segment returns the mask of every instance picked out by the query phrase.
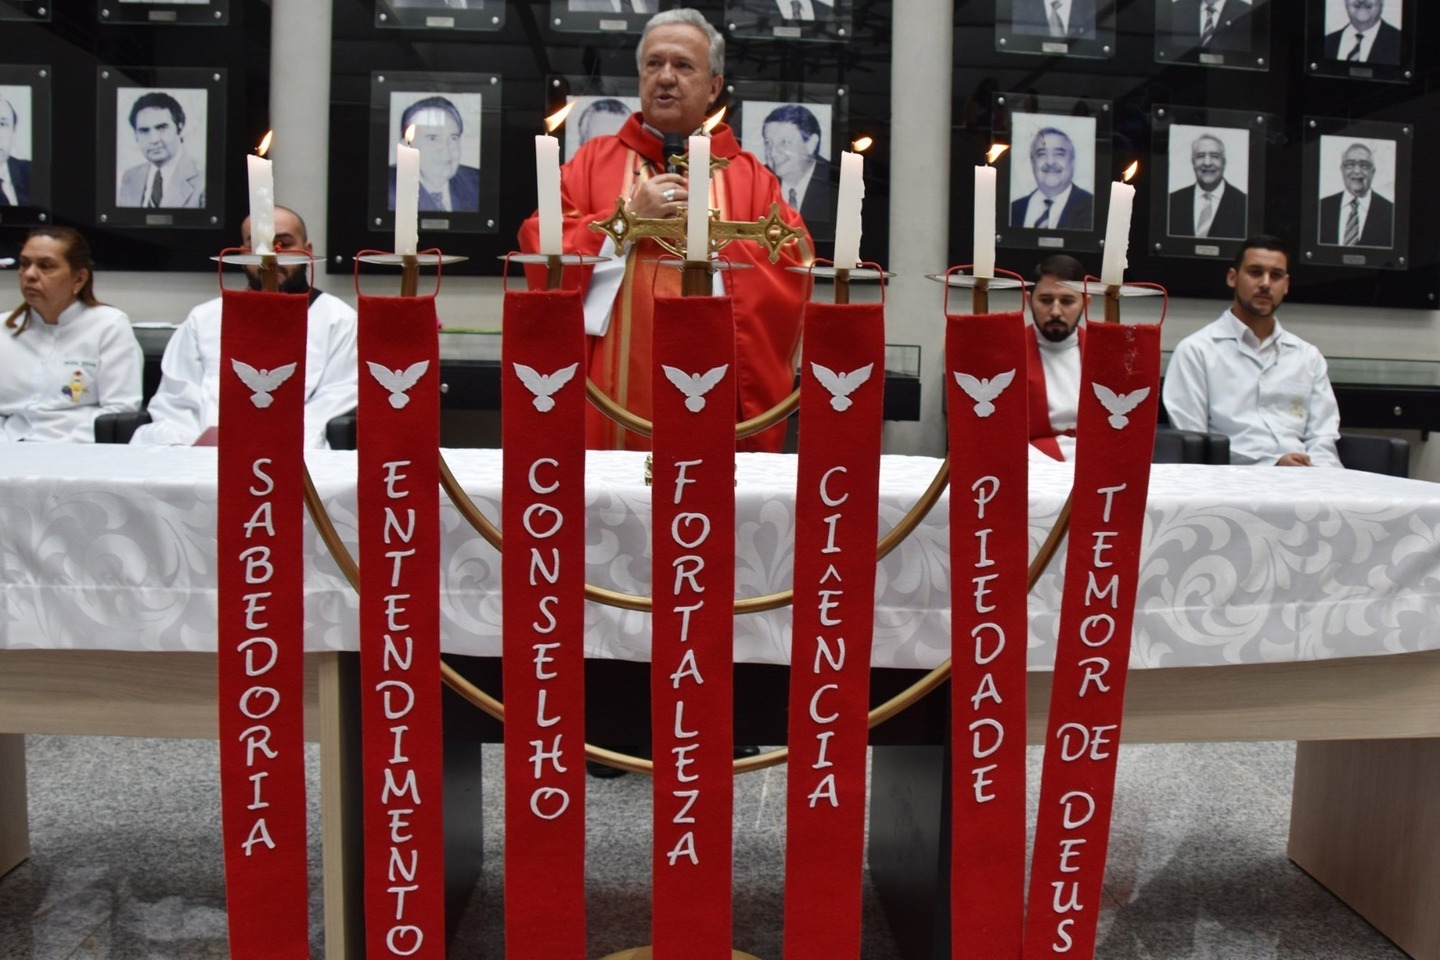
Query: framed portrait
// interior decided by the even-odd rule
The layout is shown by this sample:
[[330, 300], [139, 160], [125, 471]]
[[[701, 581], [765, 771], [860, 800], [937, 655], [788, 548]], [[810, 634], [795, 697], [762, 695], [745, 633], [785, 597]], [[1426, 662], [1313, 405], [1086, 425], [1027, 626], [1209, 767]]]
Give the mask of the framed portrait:
[[1274, 117], [1261, 113], [1166, 105], [1152, 109], [1152, 154], [1150, 170], [1150, 252], [1160, 256], [1231, 260], [1246, 237], [1264, 231], [1265, 137], [1278, 124]]
[[1154, 56], [1158, 63], [1190, 64], [1213, 68], [1269, 70], [1270, 18], [1269, 0], [1221, 0], [1213, 4], [1202, 0], [1155, 0]]
[[177, 68], [132, 69], [103, 66], [97, 69], [97, 223], [117, 227], [211, 228], [220, 226], [224, 205], [225, 70]]
[[0, 22], [13, 21], [47, 22], [51, 20], [51, 10], [54, 0], [0, 0]]
[[605, 33], [640, 33], [650, 17], [661, 10], [677, 6], [677, 0], [618, 0], [549, 0], [550, 28], [562, 32]]
[[375, 0], [375, 26], [385, 28], [427, 30], [495, 31], [504, 27], [506, 0]]
[[830, 242], [834, 240], [840, 153], [848, 140], [846, 88], [814, 84], [768, 84], [757, 81], [732, 84], [733, 109], [729, 118], [742, 147], [756, 156], [778, 178], [782, 197], [800, 213], [816, 242]]
[[1330, 118], [1305, 118], [1305, 166], [1302, 181], [1302, 232], [1305, 263], [1396, 270], [1408, 270], [1409, 206], [1407, 199], [1411, 194], [1411, 157], [1414, 131], [1412, 125], [1381, 122], [1359, 122]]
[[1307, 0], [1306, 67], [1311, 74], [1390, 82], [1407, 82], [1414, 78], [1416, 23], [1418, 0]]
[[996, 110], [1010, 113], [1011, 147], [996, 161], [999, 202], [1005, 206], [997, 214], [997, 231], [1001, 245], [1039, 248], [1053, 251], [1098, 250], [1108, 208], [1109, 191], [1096, 188], [1110, 177], [1110, 102], [1005, 93], [996, 95]]
[[1110, 59], [1114, 57], [1116, 46], [1115, 14], [1116, 4], [1084, 0], [1060, 0], [1058, 8], [1052, 0], [995, 0], [995, 47], [1000, 52], [1093, 59]]
[[498, 74], [386, 73], [372, 73], [367, 222], [373, 231], [390, 232], [394, 226], [396, 145], [408, 139], [419, 152], [419, 228], [422, 233], [489, 233], [498, 230], [501, 84]]
[[148, 24], [157, 25], [172, 24], [222, 26], [229, 24], [230, 0], [97, 0], [97, 15], [101, 23], [114, 24]]
[[51, 179], [51, 69], [47, 66], [5, 66], [0, 66], [0, 225], [48, 223], [52, 204]]
[[727, 32], [737, 38], [812, 41], [847, 41], [852, 34], [852, 0], [725, 0], [724, 19]]
[[568, 162], [584, 143], [597, 136], [616, 133], [632, 114], [641, 108], [635, 78], [630, 78], [628, 85], [629, 92], [621, 93], [625, 86], [613, 87], [614, 93], [572, 95], [566, 96], [566, 102], [572, 105], [558, 134], [562, 142], [562, 160]]

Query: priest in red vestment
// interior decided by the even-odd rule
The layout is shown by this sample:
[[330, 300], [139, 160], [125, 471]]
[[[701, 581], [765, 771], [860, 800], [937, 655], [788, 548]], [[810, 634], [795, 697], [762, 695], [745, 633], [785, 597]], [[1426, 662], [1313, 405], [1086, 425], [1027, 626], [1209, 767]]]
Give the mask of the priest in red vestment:
[[[681, 272], [671, 264], [656, 264], [665, 251], [654, 240], [642, 239], [618, 250], [606, 235], [589, 229], [590, 222], [610, 219], [619, 197], [638, 218], [678, 217], [690, 202], [685, 175], [667, 171], [663, 135], [696, 135], [723, 87], [724, 40], [699, 12], [682, 8], [658, 13], [645, 27], [637, 57], [641, 107], [616, 134], [591, 138], [561, 170], [564, 251], [615, 257], [596, 267], [566, 268], [564, 285], [586, 290], [586, 326], [591, 335], [588, 374], [601, 390], [639, 417], [651, 418], [651, 333], [655, 296], [679, 296]], [[780, 402], [792, 390], [807, 278], [785, 268], [810, 262], [812, 251], [808, 233], [803, 243], [788, 243], [775, 264], [758, 244], [736, 240], [721, 250], [721, 257], [750, 267], [716, 273], [716, 291], [732, 296], [736, 328], [738, 391], [737, 421], [754, 417]], [[712, 156], [729, 160], [712, 174], [709, 204], [724, 221], [752, 221], [766, 217], [775, 202], [788, 222], [798, 224], [801, 217], [783, 202], [776, 177], [752, 154], [741, 150], [729, 125], [719, 124], [710, 132]], [[628, 433], [592, 407], [587, 424], [587, 443], [593, 448], [649, 449], [648, 439]], [[738, 449], [779, 451], [785, 437], [783, 424], [738, 443]], [[538, 217], [532, 214], [519, 229], [520, 248], [530, 253], [538, 250]], [[544, 267], [528, 269], [531, 287], [543, 284]]]
[[1081, 358], [1084, 341], [1084, 329], [1079, 325], [1087, 297], [1080, 292], [1061, 285], [1060, 281], [1081, 281], [1086, 276], [1083, 266], [1072, 257], [1059, 253], [1043, 260], [1036, 269], [1036, 281], [1030, 296], [1031, 326], [1027, 328], [1027, 382], [1032, 459], [1073, 461], [1079, 395]]

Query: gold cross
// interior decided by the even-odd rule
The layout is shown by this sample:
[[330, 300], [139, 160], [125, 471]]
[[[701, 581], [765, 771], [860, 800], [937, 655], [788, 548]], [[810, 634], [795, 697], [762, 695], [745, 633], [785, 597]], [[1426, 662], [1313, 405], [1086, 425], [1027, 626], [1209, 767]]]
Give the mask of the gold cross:
[[[614, 212], [608, 219], [590, 222], [590, 229], [608, 235], [619, 249], [629, 240], [644, 238], [654, 239], [669, 252], [684, 259], [686, 255], [687, 220], [685, 216], [662, 218], [640, 218], [627, 211], [625, 198], [617, 198]], [[771, 262], [778, 261], [781, 248], [785, 243], [802, 238], [803, 230], [787, 223], [781, 218], [778, 203], [772, 203], [768, 216], [752, 221], [725, 221], [718, 219], [718, 211], [711, 208], [709, 218], [709, 253], [713, 254], [736, 239], [753, 241], [766, 248]], [[711, 156], [711, 171], [728, 165], [728, 159]], [[688, 158], [673, 155], [669, 162], [682, 166], [688, 165]]]

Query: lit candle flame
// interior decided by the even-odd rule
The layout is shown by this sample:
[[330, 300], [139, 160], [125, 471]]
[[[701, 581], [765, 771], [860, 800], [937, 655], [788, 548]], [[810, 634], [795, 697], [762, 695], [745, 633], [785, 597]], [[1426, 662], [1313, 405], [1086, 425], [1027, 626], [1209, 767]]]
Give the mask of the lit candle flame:
[[710, 133], [714, 128], [720, 124], [725, 116], [727, 111], [727, 107], [722, 107], [714, 114], [705, 120], [702, 126], [705, 133]]
[[1138, 161], [1133, 161], [1125, 170], [1122, 175], [1122, 182], [1128, 183], [1134, 178], [1138, 171]]
[[863, 136], [852, 142], [852, 150], [857, 153], [863, 152], [873, 145], [873, 138], [867, 136]]
[[404, 138], [406, 145], [413, 143], [417, 132], [417, 128], [416, 124], [412, 123], [406, 128]]
[[995, 143], [991, 145], [986, 154], [986, 160], [987, 164], [992, 164], [1002, 156], [1009, 148], [1008, 144]]
[[265, 134], [256, 151], [257, 155], [262, 157], [267, 154], [272, 142], [273, 129]]
[[571, 100], [555, 112], [545, 118], [544, 123], [547, 133], [553, 133], [565, 120], [573, 108], [576, 101]]

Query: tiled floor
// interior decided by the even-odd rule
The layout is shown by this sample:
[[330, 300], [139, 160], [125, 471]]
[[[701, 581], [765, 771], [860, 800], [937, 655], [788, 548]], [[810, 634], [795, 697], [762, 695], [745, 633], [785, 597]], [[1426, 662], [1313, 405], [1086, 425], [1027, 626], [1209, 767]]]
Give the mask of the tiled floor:
[[[212, 742], [33, 737], [28, 740], [33, 858], [0, 881], [0, 960], [186, 960], [226, 956], [215, 746]], [[1396, 960], [1404, 954], [1284, 858], [1293, 747], [1287, 744], [1189, 744], [1127, 747], [1122, 751], [1104, 912], [1096, 957], [1118, 960]], [[591, 958], [648, 942], [649, 782], [636, 776], [590, 782], [589, 924]], [[779, 960], [784, 773], [783, 767], [743, 777], [736, 791], [736, 946], [765, 960]], [[451, 957], [501, 960], [504, 946], [499, 921], [503, 826], [494, 815], [487, 816], [485, 877], [472, 898]], [[900, 960], [883, 917], [867, 889], [865, 960]], [[501, 810], [499, 748], [486, 748], [486, 811]], [[317, 957], [322, 955], [318, 919], [318, 884], [313, 885], [311, 922]], [[1038, 753], [1032, 753], [1032, 781], [1038, 773]]]

